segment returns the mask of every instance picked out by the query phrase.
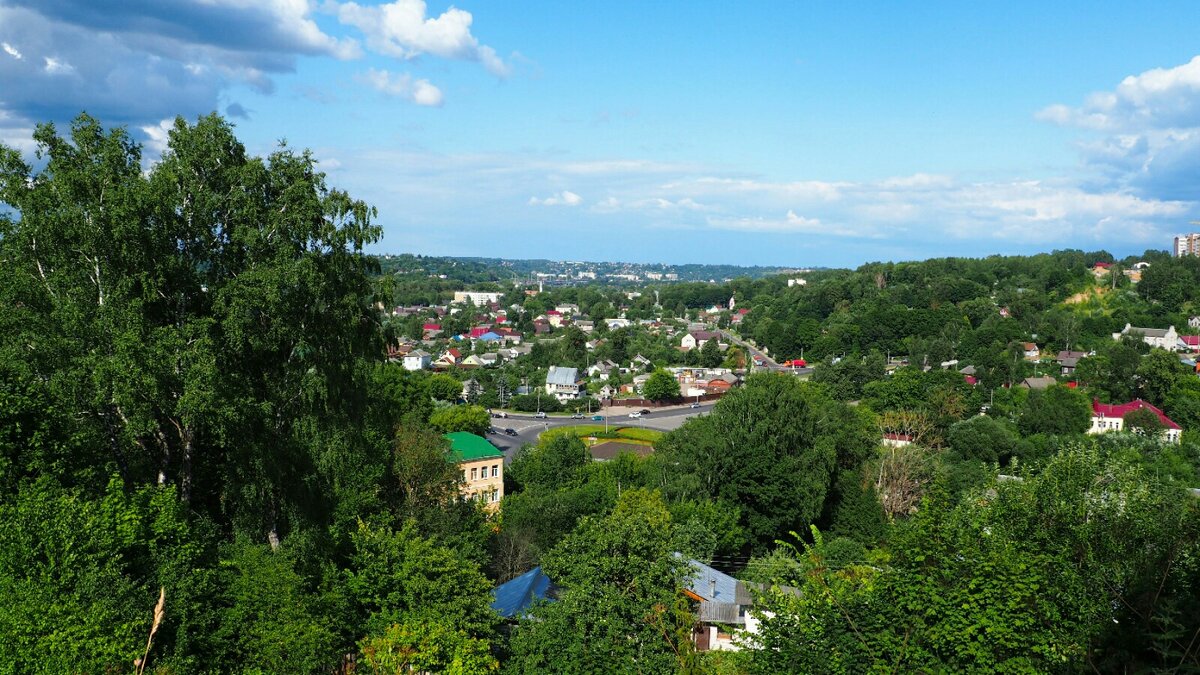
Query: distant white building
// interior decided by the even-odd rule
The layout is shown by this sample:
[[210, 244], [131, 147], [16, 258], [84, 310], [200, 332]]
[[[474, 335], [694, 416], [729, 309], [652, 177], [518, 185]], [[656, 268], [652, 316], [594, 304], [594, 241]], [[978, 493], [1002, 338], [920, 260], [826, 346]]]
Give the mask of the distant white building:
[[1119, 333], [1112, 333], [1113, 340], [1119, 340], [1125, 335], [1140, 336], [1143, 341], [1151, 346], [1171, 351], [1179, 351], [1187, 348], [1186, 344], [1182, 341], [1173, 325], [1166, 329], [1135, 327], [1128, 323]]
[[464, 304], [468, 301], [475, 306], [481, 306], [493, 303], [498, 303], [503, 293], [495, 292], [486, 292], [458, 291], [454, 293], [454, 298], [453, 302], [457, 304]]
[[807, 281], [803, 278], [792, 278], [787, 280], [788, 287], [801, 286], [807, 286]]
[[403, 358], [402, 365], [406, 370], [413, 371], [428, 369], [431, 363], [431, 355], [424, 351], [418, 349], [407, 354]]

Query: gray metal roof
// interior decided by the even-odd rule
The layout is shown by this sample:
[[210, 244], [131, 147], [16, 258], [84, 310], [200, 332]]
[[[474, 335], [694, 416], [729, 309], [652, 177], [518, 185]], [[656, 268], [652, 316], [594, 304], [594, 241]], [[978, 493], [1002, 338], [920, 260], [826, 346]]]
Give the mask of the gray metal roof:
[[579, 381], [577, 368], [550, 366], [546, 379], [546, 384], [561, 385], [574, 385]]

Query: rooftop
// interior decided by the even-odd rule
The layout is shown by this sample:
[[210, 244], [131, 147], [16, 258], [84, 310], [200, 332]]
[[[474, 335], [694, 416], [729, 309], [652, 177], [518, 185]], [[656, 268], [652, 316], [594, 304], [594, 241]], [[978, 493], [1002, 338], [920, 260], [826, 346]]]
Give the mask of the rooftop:
[[451, 452], [457, 462], [473, 461], [481, 459], [503, 457], [503, 453], [481, 436], [467, 432], [451, 432], [443, 436], [451, 442]]

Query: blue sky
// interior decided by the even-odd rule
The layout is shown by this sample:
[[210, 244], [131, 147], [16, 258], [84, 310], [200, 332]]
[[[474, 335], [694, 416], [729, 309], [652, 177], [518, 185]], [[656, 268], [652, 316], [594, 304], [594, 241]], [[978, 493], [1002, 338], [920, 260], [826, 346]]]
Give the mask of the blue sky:
[[1196, 3], [925, 3], [915, 8], [894, 3], [556, 2], [269, 0], [0, 0], [0, 140], [27, 151], [33, 123], [70, 120], [81, 108], [132, 131], [155, 157], [170, 118], [222, 111], [251, 150], [265, 155], [279, 138], [315, 151], [332, 183], [377, 206], [385, 234], [375, 252], [805, 266], [1080, 248], [1125, 254], [1166, 247], [1200, 209], [1200, 43]]

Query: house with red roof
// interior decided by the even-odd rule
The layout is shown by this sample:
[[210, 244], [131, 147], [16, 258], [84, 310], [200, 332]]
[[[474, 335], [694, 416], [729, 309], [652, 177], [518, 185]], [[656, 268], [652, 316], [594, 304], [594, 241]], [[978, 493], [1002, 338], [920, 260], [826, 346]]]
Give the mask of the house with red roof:
[[1188, 351], [1195, 353], [1200, 353], [1200, 335], [1181, 335], [1179, 338], [1181, 342], [1185, 345]]
[[1093, 412], [1088, 433], [1095, 434], [1124, 430], [1124, 417], [1133, 411], [1141, 409], [1148, 410], [1156, 415], [1165, 428], [1163, 433], [1166, 440], [1171, 443], [1180, 443], [1182, 430], [1179, 425], [1164, 414], [1162, 410], [1140, 399], [1124, 404], [1103, 404], [1094, 398], [1092, 406]]
[[490, 325], [478, 325], [470, 329], [469, 337], [472, 339], [477, 339], [481, 337], [486, 333], [491, 332], [492, 328]]

